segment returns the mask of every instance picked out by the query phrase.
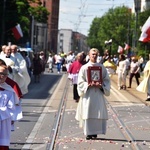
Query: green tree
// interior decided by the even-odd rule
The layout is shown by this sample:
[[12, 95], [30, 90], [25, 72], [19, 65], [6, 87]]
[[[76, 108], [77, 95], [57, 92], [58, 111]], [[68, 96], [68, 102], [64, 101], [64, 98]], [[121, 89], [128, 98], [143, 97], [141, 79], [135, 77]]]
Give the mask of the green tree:
[[[130, 24], [132, 20], [131, 19], [131, 12], [128, 7], [123, 6], [121, 7], [117, 7], [114, 9], [109, 9], [109, 11], [104, 14], [101, 18], [97, 18], [97, 20], [96, 25], [94, 21], [93, 21], [89, 32], [88, 39], [88, 44], [93, 46], [94, 44], [99, 42], [100, 48], [101, 46], [104, 50], [106, 47], [104, 46], [106, 46], [104, 42], [107, 40], [112, 39], [112, 54], [116, 54], [117, 52], [118, 46], [120, 45], [124, 47], [124, 43], [128, 41], [128, 43], [130, 38], [129, 36]], [[93, 37], [94, 32], [96, 36], [96, 38], [94, 41], [94, 35]], [[96, 44], [95, 46], [97, 46]]]
[[100, 41], [98, 37], [98, 31], [100, 27], [100, 22], [101, 18], [96, 18], [98, 17], [94, 18], [94, 20], [93, 20], [91, 25], [90, 28], [87, 40], [88, 45], [90, 45], [90, 47], [97, 47], [99, 50], [101, 48]]

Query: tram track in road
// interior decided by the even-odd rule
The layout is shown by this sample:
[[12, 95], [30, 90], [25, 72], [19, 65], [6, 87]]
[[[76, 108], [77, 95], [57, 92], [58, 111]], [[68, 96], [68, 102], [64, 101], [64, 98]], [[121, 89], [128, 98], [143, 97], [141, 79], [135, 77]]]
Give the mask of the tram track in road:
[[[125, 137], [126, 141], [127, 142], [128, 142], [132, 149], [135, 150], [140, 150], [140, 149], [136, 144], [134, 141], [134, 139], [132, 135], [128, 130], [125, 125], [122, 121], [118, 116], [118, 114], [114, 108], [108, 103], [108, 100], [107, 102], [107, 106], [108, 110], [110, 113], [112, 117], [114, 122], [118, 127], [120, 130], [121, 134]], [[116, 93], [120, 95], [119, 96], [121, 95], [118, 93]], [[123, 144], [122, 146], [124, 146]]]
[[[74, 121], [68, 119], [71, 113], [72, 112], [66, 113], [66, 104], [68, 100], [69, 83], [66, 83], [66, 84], [63, 89], [61, 100], [61, 101], [58, 108], [58, 113], [56, 113], [55, 120], [51, 133], [49, 137], [50, 141], [47, 144], [47, 150], [52, 150], [56, 149], [58, 150], [67, 148], [70, 149], [74, 149], [76, 146], [76, 149], [86, 149], [84, 150], [91, 148], [91, 149], [95, 148], [95, 150], [99, 150], [99, 147], [106, 149], [110, 149], [112, 146], [116, 148], [116, 150], [122, 149], [124, 148], [130, 150], [144, 150], [148, 149], [148, 145], [145, 144], [144, 141], [148, 143], [150, 141], [143, 139], [145, 138], [138, 138], [134, 131], [132, 129], [131, 122], [136, 123], [142, 122], [145, 119], [134, 120], [130, 120], [130, 115], [129, 117], [125, 122], [123, 118], [127, 119], [129, 111], [125, 109], [131, 108], [134, 112], [138, 111], [133, 109], [135, 106], [139, 107], [144, 106], [144, 103], [142, 103], [138, 100], [136, 101], [137, 98], [133, 95], [129, 97], [130, 94], [126, 91], [118, 91], [115, 86], [111, 88], [111, 94], [110, 99], [118, 101], [115, 105], [112, 103], [108, 103], [108, 109], [110, 118], [109, 125], [111, 128], [105, 136], [98, 135], [102, 138], [97, 138], [96, 140], [88, 141], [85, 138], [83, 134], [82, 136], [82, 130], [76, 127], [76, 125], [71, 126], [71, 121]], [[110, 144], [114, 142], [114, 145]], [[74, 115], [73, 114], [72, 119], [73, 119]], [[128, 96], [125, 94], [128, 93]], [[65, 120], [67, 117], [68, 120]], [[115, 132], [113, 131], [115, 128]]]
[[[51, 113], [47, 117], [47, 121], [52, 123], [50, 125], [48, 124], [46, 128], [46, 135], [44, 132], [45, 137], [47, 138], [46, 142], [40, 144], [36, 143], [35, 144], [36, 138], [38, 142], [38, 136], [41, 140], [41, 134], [43, 137], [43, 132], [39, 132], [44, 128], [39, 128], [38, 133], [39, 134], [35, 137], [35, 141], [30, 144], [34, 144], [29, 148], [36, 150], [44, 149], [49, 150], [60, 150], [64, 149], [75, 150], [83, 150], [93, 149], [97, 150], [102, 149], [114, 149], [119, 150], [123, 149], [134, 150], [146, 150], [150, 148], [150, 143], [149, 139], [144, 137], [149, 130], [145, 130], [144, 135], [143, 133], [142, 137], [137, 136], [135, 132], [139, 129], [139, 125], [136, 129], [136, 126], [133, 127], [132, 124], [138, 125], [143, 121], [147, 128], [150, 121], [147, 119], [148, 113], [150, 111], [147, 106], [147, 110], [143, 108], [142, 115], [139, 109], [141, 107], [146, 107], [143, 103], [133, 95], [131, 96], [129, 92], [124, 90], [118, 91], [116, 85], [116, 83], [112, 82], [111, 95], [107, 98], [108, 102], [108, 109], [109, 113], [108, 128], [106, 135], [98, 135], [98, 138], [95, 140], [86, 140], [83, 134], [83, 129], [79, 128], [79, 125], [75, 118], [76, 109], [77, 105], [74, 101], [72, 95], [72, 87], [64, 75], [61, 81], [57, 87], [51, 98], [48, 113]], [[142, 145], [145, 140], [149, 145]], [[134, 118], [136, 113], [139, 118]], [[137, 131], [138, 134], [141, 134], [141, 132]], [[133, 113], [133, 117], [129, 113]], [[135, 127], [135, 130], [131, 129]], [[45, 132], [45, 127], [44, 130]]]
[[[144, 118], [144, 116], [140, 115], [140, 111], [138, 111], [135, 109], [133, 108], [136, 106], [143, 107], [143, 106], [147, 107], [148, 113], [150, 110], [150, 109], [143, 101], [138, 98], [138, 100], [141, 102], [134, 103], [130, 100], [133, 98], [129, 99], [127, 98], [125, 92], [124, 94], [117, 90], [116, 89], [116, 88], [112, 86], [111, 89], [111, 93], [117, 100], [115, 101], [118, 101], [117, 105], [111, 105], [107, 100], [108, 109], [113, 119], [113, 120], [120, 130], [120, 131], [125, 138], [126, 140], [129, 144], [132, 150], [145, 150], [146, 148], [147, 147], [143, 148], [143, 146], [147, 144], [146, 143], [150, 142], [149, 140], [144, 140], [141, 136], [141, 140], [138, 140], [133, 131], [133, 130], [128, 127], [128, 123], [132, 121], [130, 121], [126, 122], [123, 121], [123, 116], [121, 119], [121, 115], [119, 113], [119, 109], [115, 109], [118, 107], [126, 107], [132, 108], [132, 111], [135, 112], [137, 111], [137, 114], [143, 119], [139, 120], [137, 120], [137, 122], [138, 123], [143, 121], [144, 122], [148, 124], [148, 120], [144, 119]], [[139, 96], [135, 96], [135, 94], [131, 94], [131, 92], [128, 93], [131, 95], [136, 99]], [[126, 116], [128, 113], [129, 112], [126, 112]], [[138, 145], [137, 142], [137, 141], [139, 141]], [[136, 121], [134, 121], [132, 122], [136, 122]], [[149, 146], [148, 150], [150, 148]]]
[[56, 119], [54, 121], [52, 130], [49, 137], [50, 140], [47, 145], [46, 150], [54, 150], [55, 146], [55, 144], [57, 137], [59, 133], [60, 127], [61, 129], [61, 124], [64, 114], [64, 112], [66, 107], [66, 103], [68, 91], [69, 86], [67, 81], [65, 84], [66, 84], [62, 95], [58, 110], [58, 112], [55, 117]]

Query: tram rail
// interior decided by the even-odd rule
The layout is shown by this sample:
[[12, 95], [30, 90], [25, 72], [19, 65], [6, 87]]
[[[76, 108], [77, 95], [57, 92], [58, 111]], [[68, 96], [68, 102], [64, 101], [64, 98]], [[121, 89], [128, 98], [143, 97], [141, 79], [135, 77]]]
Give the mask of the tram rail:
[[68, 90], [69, 86], [68, 87], [68, 83], [67, 81], [64, 89], [63, 94], [64, 95], [62, 95], [58, 110], [58, 114], [57, 112], [55, 119], [56, 118], [53, 125], [52, 131], [49, 138], [51, 139], [49, 143], [48, 142], [47, 147], [46, 149], [49, 150], [53, 150], [55, 146], [55, 142], [57, 137], [58, 131], [59, 133], [59, 128], [61, 124], [61, 123], [64, 113], [66, 105], [67, 95]]
[[[66, 83], [61, 99], [61, 101], [59, 105], [58, 113], [57, 113], [55, 118], [56, 118], [49, 138], [51, 139], [49, 143], [47, 145], [47, 150], [58, 150], [62, 149], [61, 147], [61, 143], [59, 146], [57, 140], [59, 140], [59, 136], [60, 132], [63, 132], [62, 126], [62, 123], [64, 123], [63, 118], [64, 120], [64, 114], [66, 110], [66, 105], [68, 98], [68, 89], [70, 88], [69, 83], [70, 82], [66, 82]], [[146, 142], [150, 142], [149, 141], [145, 141], [141, 139], [140, 144], [137, 144], [136, 138], [135, 136], [120, 117], [118, 114], [118, 113], [114, 107], [107, 101], [107, 106], [108, 110], [110, 113], [111, 118], [113, 118], [114, 125], [115, 124], [118, 128], [118, 130], [120, 133], [125, 138], [117, 140], [121, 143], [121, 141], [124, 142], [128, 143], [128, 148], [131, 150], [145, 150], [145, 148], [143, 148], [143, 144], [144, 146]], [[108, 139], [102, 138], [96, 138], [98, 139], [91, 141], [96, 144], [98, 143], [95, 141], [102, 141], [107, 143]], [[145, 105], [145, 103], [141, 100], [138, 98], [139, 101], [142, 102], [142, 103], [138, 105]], [[83, 138], [79, 139], [85, 143], [86, 143], [86, 140], [84, 136], [84, 140]], [[128, 104], [130, 104], [132, 106], [136, 105], [134, 104], [132, 104], [133, 103], [129, 101]], [[136, 98], [134, 94], [133, 93], [132, 95], [130, 91], [129, 93]], [[116, 92], [119, 93], [119, 91], [115, 89], [115, 86], [114, 88]], [[120, 101], [120, 102], [122, 106], [125, 104]], [[67, 144], [74, 144], [74, 142], [71, 142]], [[126, 96], [122, 96], [122, 99], [126, 98], [124, 97]], [[86, 145], [83, 145], [84, 149], [86, 149], [84, 146]], [[125, 144], [121, 146], [124, 147], [125, 145]], [[114, 93], [112, 92], [115, 96], [115, 91]], [[92, 146], [90, 144], [91, 148], [92, 150]], [[116, 140], [118, 139], [114, 139], [114, 141]], [[63, 143], [68, 143], [66, 142], [65, 142]], [[68, 148], [69, 150], [69, 145]], [[98, 150], [97, 148], [96, 150]], [[113, 91], [113, 88], [112, 89]], [[69, 125], [69, 122], [68, 123]], [[81, 146], [82, 148], [82, 145]]]

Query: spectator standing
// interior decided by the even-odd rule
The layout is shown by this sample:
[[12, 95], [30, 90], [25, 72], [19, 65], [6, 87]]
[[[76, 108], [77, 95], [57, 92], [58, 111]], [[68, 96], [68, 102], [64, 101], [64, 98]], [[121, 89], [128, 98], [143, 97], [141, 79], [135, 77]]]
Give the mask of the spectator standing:
[[103, 56], [103, 64], [110, 56], [109, 51], [110, 50], [106, 49]]
[[49, 72], [53, 73], [53, 69], [54, 59], [51, 53], [50, 53], [47, 61], [48, 67], [48, 72]]
[[42, 63], [38, 53], [34, 54], [33, 62], [32, 66], [34, 78], [34, 82], [37, 83], [35, 82], [39, 83], [40, 81], [40, 76], [42, 72]]
[[139, 84], [140, 72], [139, 74], [140, 68], [139, 63], [138, 63], [136, 58], [134, 57], [132, 57], [132, 60], [130, 66], [130, 73], [129, 80], [129, 84], [128, 88], [131, 88], [133, 76], [134, 78], [134, 75], [137, 83], [137, 87]]
[[55, 54], [55, 61], [57, 69], [58, 75], [60, 73], [62, 64], [62, 59], [60, 51], [56, 56]]
[[83, 58], [83, 54], [82, 53], [78, 53], [76, 57], [76, 61], [73, 62], [70, 67], [68, 73], [69, 73], [69, 77], [71, 78], [68, 78], [72, 81], [73, 87], [73, 97], [76, 102], [78, 102], [80, 97], [79, 96], [77, 90], [78, 75], [80, 69], [83, 64], [82, 62]]
[[140, 68], [140, 72], [144, 71], [143, 70], [143, 64], [144, 60], [142, 56], [139, 56], [138, 63], [139, 61]]
[[126, 87], [126, 80], [127, 72], [126, 67], [127, 69], [127, 64], [126, 59], [124, 54], [120, 54], [119, 57], [118, 65], [117, 69], [118, 77], [118, 90], [124, 89], [125, 91]]
[[45, 56], [43, 51], [41, 51], [39, 56], [41, 60], [42, 70], [43, 73], [45, 71], [45, 67], [46, 61]]
[[116, 71], [116, 67], [115, 63], [111, 60], [111, 57], [108, 57], [107, 59], [103, 64], [105, 67], [110, 77], [112, 77], [112, 75], [114, 75]]
[[131, 61], [129, 57], [127, 55], [125, 60], [126, 62], [126, 76], [128, 76], [130, 71], [130, 67]]
[[[110, 94], [110, 79], [106, 69], [102, 64], [96, 62], [97, 60], [98, 51], [96, 48], [92, 48], [89, 52], [89, 58], [90, 58], [89, 62], [82, 66], [79, 72], [78, 81], [77, 87], [80, 98], [78, 105], [76, 114], [76, 118], [79, 122], [80, 127], [83, 127], [84, 133], [85, 136], [86, 134], [86, 138], [87, 140], [91, 139], [96, 138], [98, 134], [104, 134], [106, 133], [106, 129], [108, 117], [108, 115], [105, 98], [104, 95], [107, 96], [111, 95]], [[102, 68], [102, 84], [99, 82], [98, 81], [89, 83], [88, 79], [88, 75], [87, 71], [89, 66], [98, 66]]]
[[118, 55], [114, 55], [113, 57], [113, 61], [117, 67], [117, 65], [119, 60], [117, 56]]
[[99, 63], [103, 64], [103, 58], [100, 54], [99, 52], [97, 58], [97, 63]]
[[75, 56], [73, 52], [74, 51], [70, 51], [67, 56], [66, 61], [67, 61], [66, 68], [68, 72], [70, 66], [75, 60]]

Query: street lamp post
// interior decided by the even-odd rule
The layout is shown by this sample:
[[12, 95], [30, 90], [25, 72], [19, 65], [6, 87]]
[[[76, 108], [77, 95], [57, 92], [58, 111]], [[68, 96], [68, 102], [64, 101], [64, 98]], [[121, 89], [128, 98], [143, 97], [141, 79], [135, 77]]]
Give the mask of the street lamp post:
[[140, 4], [141, 0], [134, 0], [135, 10], [135, 35], [134, 46], [137, 47], [137, 35], [138, 21], [138, 13], [140, 9]]
[[105, 41], [105, 46], [107, 46], [108, 44], [109, 48], [109, 54], [111, 57], [112, 45], [112, 39], [108, 40], [110, 41]]

